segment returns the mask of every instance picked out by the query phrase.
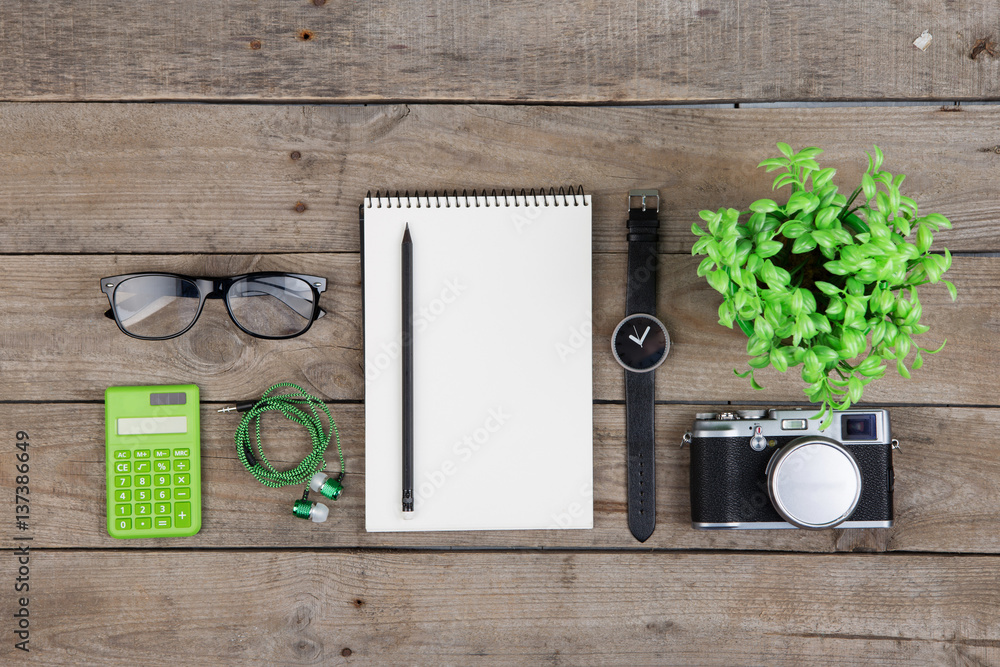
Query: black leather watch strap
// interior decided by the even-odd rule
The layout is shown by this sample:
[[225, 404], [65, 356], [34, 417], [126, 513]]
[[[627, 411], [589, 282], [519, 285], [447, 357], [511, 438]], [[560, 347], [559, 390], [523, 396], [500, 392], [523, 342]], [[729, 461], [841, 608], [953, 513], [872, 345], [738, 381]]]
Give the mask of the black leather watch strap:
[[[635, 538], [643, 542], [651, 536], [655, 527], [655, 449], [654, 414], [655, 372], [639, 373], [625, 371], [627, 467], [627, 507], [629, 528]], [[658, 221], [659, 199], [656, 195], [656, 206], [646, 206], [646, 196], [641, 196], [641, 203], [637, 206], [633, 204], [636, 198], [633, 193], [629, 200], [628, 239], [628, 268], [626, 302], [626, 316], [638, 313], [656, 315], [656, 293]]]
[[628, 271], [625, 315], [644, 313], [656, 315], [656, 289], [658, 222], [656, 209], [646, 209], [637, 208], [629, 210], [628, 230]]
[[627, 509], [629, 530], [642, 543], [653, 533], [655, 526], [655, 477], [654, 402], [655, 372], [641, 373], [625, 372], [626, 405], [627, 483]]

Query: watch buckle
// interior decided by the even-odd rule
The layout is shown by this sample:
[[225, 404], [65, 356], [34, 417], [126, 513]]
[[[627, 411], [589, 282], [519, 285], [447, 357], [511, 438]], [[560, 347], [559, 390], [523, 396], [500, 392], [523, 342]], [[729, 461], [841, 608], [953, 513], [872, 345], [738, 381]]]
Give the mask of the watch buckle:
[[629, 191], [628, 200], [628, 210], [634, 210], [638, 209], [644, 211], [652, 207], [647, 205], [647, 199], [656, 199], [655, 210], [658, 213], [660, 200], [657, 189], [645, 190], [638, 189]]

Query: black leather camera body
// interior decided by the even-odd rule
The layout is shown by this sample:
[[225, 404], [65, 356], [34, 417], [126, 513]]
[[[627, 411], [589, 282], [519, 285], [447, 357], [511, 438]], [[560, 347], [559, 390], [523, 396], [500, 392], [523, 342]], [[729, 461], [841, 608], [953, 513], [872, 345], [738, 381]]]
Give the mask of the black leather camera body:
[[834, 411], [833, 422], [825, 431], [818, 430], [822, 422], [805, 411], [774, 409], [698, 414], [692, 431], [684, 437], [691, 451], [690, 486], [692, 524], [696, 529], [863, 528], [887, 528], [893, 525], [893, 485], [892, 450], [898, 445], [891, 437], [888, 411], [883, 409]]

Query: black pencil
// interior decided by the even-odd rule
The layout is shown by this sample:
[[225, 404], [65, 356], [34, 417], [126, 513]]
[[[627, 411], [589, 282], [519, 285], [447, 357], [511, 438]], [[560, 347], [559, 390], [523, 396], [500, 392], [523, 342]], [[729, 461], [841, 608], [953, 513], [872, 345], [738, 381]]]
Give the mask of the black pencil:
[[413, 493], [413, 318], [413, 247], [407, 223], [401, 245], [402, 289], [402, 358], [403, 362], [402, 403], [402, 510], [406, 514], [414, 511]]

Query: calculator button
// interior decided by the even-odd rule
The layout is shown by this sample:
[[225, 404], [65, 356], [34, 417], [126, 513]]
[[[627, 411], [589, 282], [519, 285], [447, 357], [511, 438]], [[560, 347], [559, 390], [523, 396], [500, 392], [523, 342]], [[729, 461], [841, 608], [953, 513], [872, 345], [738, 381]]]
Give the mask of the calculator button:
[[131, 523], [132, 523], [131, 519], [117, 519], [116, 523], [119, 530], [131, 530]]
[[126, 487], [130, 486], [130, 477], [126, 475], [127, 476], [115, 476], [115, 487], [118, 488]]
[[119, 474], [131, 472], [131, 463], [127, 461], [120, 461], [115, 464], [115, 472]]
[[156, 503], [154, 506], [155, 510], [155, 514], [170, 514], [170, 503]]
[[179, 459], [174, 461], [173, 466], [174, 471], [186, 471], [190, 469], [190, 461], [186, 459]]
[[168, 458], [170, 455], [170, 449], [154, 449], [153, 454], [154, 458]]
[[146, 473], [150, 472], [150, 461], [136, 461], [134, 464], [134, 468], [135, 472], [140, 473]]
[[191, 526], [191, 504], [188, 502], [179, 502], [175, 504], [174, 513], [175, 527], [180, 528], [187, 528]]
[[190, 488], [183, 487], [179, 488], [174, 488], [174, 498], [177, 500], [189, 499], [191, 497], [191, 493]]
[[120, 450], [114, 452], [114, 457], [116, 460], [125, 459], [129, 459], [132, 453], [128, 450]]
[[152, 493], [150, 489], [137, 489], [135, 493], [135, 497], [137, 501], [145, 502], [152, 500]]
[[115, 492], [116, 500], [120, 502], [126, 502], [131, 500], [131, 490], [125, 489]]
[[171, 496], [171, 489], [167, 488], [161, 488], [155, 490], [154, 495], [155, 499], [159, 501], [170, 500]]
[[152, 519], [148, 517], [142, 518], [136, 518], [135, 523], [136, 529], [150, 529], [152, 525]]
[[173, 449], [173, 455], [175, 458], [184, 457], [190, 457], [190, 450], [185, 448], [185, 449]]
[[174, 481], [175, 485], [186, 485], [190, 484], [190, 474], [185, 473], [174, 475]]
[[137, 450], [135, 453], [135, 459], [146, 459], [150, 458], [150, 450]]
[[164, 528], [171, 528], [171, 518], [166, 516], [156, 517], [154, 520], [154, 526], [161, 529]]
[[154, 462], [155, 472], [169, 472], [170, 468], [170, 460], [164, 460], [162, 461], [158, 460]]
[[135, 486], [150, 486], [150, 475], [135, 475]]
[[170, 485], [170, 475], [166, 474], [159, 474], [154, 476], [155, 485], [159, 486], [163, 486]]
[[148, 516], [152, 514], [151, 509], [152, 509], [150, 504], [137, 504], [135, 508], [136, 510], [136, 515], [143, 515]]
[[115, 507], [115, 516], [127, 516], [131, 515], [131, 504], [117, 504]]

